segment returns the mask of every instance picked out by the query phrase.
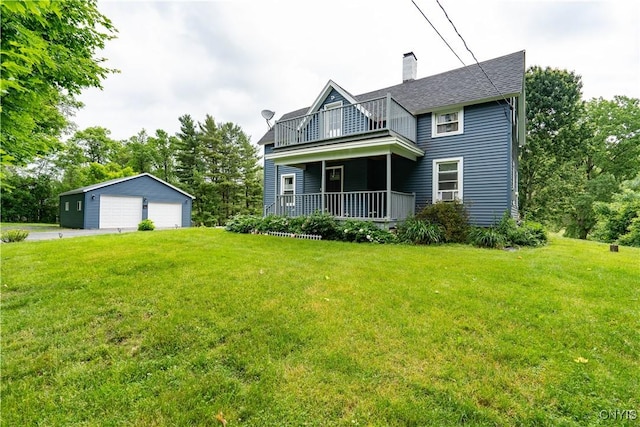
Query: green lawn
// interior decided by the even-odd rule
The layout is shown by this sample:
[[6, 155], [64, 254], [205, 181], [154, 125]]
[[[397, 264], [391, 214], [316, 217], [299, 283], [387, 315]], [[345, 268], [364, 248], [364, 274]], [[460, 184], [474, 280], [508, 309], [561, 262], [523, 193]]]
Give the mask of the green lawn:
[[201, 228], [133, 233], [2, 245], [2, 425], [137, 425], [220, 425], [215, 416], [221, 411], [230, 426], [423, 425], [638, 425], [640, 413], [640, 249], [621, 247], [619, 253], [610, 253], [607, 245], [554, 237], [547, 247], [514, 251], [485, 250], [459, 245], [424, 247], [340, 243], [239, 234]]
[[2, 222], [0, 225], [0, 230], [4, 231], [14, 229], [19, 229], [36, 232], [57, 231], [61, 230], [60, 224], [36, 223], [6, 223]]

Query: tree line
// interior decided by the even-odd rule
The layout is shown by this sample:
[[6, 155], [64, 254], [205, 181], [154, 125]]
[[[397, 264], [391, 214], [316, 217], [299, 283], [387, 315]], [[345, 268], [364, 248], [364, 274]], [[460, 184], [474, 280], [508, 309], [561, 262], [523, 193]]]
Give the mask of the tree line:
[[[75, 97], [86, 87], [99, 87], [104, 77], [119, 71], [104, 66], [105, 59], [95, 56], [117, 33], [110, 20], [98, 11], [97, 0], [32, 1], [16, 0], [0, 2], [1, 21], [0, 108], [2, 129], [0, 136], [0, 176], [3, 221], [54, 222], [57, 211], [58, 193], [71, 189], [140, 172], [149, 172], [195, 196], [193, 218], [197, 224], [218, 225], [236, 213], [261, 213], [261, 175], [257, 151], [239, 126], [232, 123], [217, 123], [208, 115], [201, 123], [186, 115], [179, 117], [180, 131], [174, 135], [158, 129], [152, 136], [143, 131], [123, 141], [113, 141], [107, 128], [95, 127], [77, 131], [65, 142], [62, 137], [70, 129], [72, 113], [82, 105]], [[527, 129], [527, 141], [520, 151], [519, 186], [520, 213], [522, 218], [540, 222], [569, 236], [640, 245], [640, 100], [619, 95], [611, 99], [582, 99], [582, 78], [574, 72], [535, 66], [528, 69], [525, 76]]]
[[556, 230], [564, 230], [565, 236], [583, 239], [590, 238], [612, 242], [620, 239], [627, 244], [640, 245], [640, 99], [617, 95], [611, 100], [597, 98], [586, 101], [582, 99], [582, 78], [574, 72], [549, 68], [531, 67], [525, 75], [527, 123], [527, 140], [520, 154], [519, 187], [520, 212], [523, 217], [541, 222]]
[[173, 136], [160, 128], [151, 136], [144, 130], [126, 140], [118, 141], [111, 138], [109, 129], [101, 127], [91, 127], [77, 132], [50, 154], [38, 158], [35, 163], [25, 167], [6, 167], [5, 171], [2, 210], [3, 221], [56, 222], [58, 211], [58, 195], [63, 192], [113, 179], [144, 173], [149, 173], [195, 196], [193, 207], [193, 220], [195, 224], [211, 226], [224, 224], [228, 218], [239, 213], [255, 214], [261, 211], [262, 187], [258, 150], [239, 126], [232, 123], [217, 123], [208, 114], [203, 122], [195, 122], [189, 114], [179, 117], [180, 131]]

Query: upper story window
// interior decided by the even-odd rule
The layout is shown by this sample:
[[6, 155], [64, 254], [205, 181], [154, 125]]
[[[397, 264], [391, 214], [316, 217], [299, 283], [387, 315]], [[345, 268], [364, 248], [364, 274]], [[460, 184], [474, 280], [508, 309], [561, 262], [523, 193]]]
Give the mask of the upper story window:
[[342, 101], [339, 101], [324, 105], [324, 123], [325, 137], [330, 138], [342, 136], [342, 108], [343, 104]]
[[464, 109], [462, 108], [458, 110], [434, 113], [432, 115], [432, 137], [437, 137], [442, 136], [459, 134], [463, 133], [464, 125], [463, 123]]

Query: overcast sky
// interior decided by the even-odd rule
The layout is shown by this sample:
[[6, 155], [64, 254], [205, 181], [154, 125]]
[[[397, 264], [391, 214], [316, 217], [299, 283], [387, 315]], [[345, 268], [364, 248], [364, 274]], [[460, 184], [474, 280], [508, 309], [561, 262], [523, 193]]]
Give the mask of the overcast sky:
[[[173, 134], [179, 130], [178, 117], [187, 113], [200, 122], [210, 113], [218, 122], [233, 122], [241, 126], [255, 143], [268, 129], [260, 110], [269, 109], [276, 111], [276, 118], [287, 112], [311, 105], [330, 78], [354, 95], [401, 83], [402, 55], [413, 50], [418, 60], [418, 79], [462, 66], [409, 0], [229, 1], [99, 1], [99, 8], [119, 30], [117, 39], [110, 41], [101, 55], [108, 59], [107, 66], [121, 70], [103, 81], [103, 90], [87, 89], [79, 99], [86, 105], [74, 119], [80, 129], [92, 126], [107, 127], [115, 139], [127, 139], [145, 128], [150, 135], [159, 128]], [[640, 1], [439, 0], [478, 59], [482, 61], [525, 49], [527, 66], [536, 65], [571, 70], [582, 76], [584, 98], [601, 97], [610, 99], [615, 95], [640, 96]], [[414, 0], [467, 65], [474, 61], [434, 0]]]

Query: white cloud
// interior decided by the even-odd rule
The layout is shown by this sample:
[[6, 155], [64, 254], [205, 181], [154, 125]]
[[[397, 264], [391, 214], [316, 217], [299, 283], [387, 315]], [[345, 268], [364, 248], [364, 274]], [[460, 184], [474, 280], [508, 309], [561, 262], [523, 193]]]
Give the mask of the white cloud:
[[[460, 63], [444, 44], [410, 1], [360, 0], [330, 0], [312, 3], [287, 0], [255, 1], [206, 1], [100, 2], [99, 7], [119, 30], [119, 38], [108, 43], [104, 53], [110, 67], [119, 68], [123, 73], [110, 76], [103, 83], [104, 91], [86, 90], [81, 99], [86, 105], [75, 120], [79, 127], [102, 126], [109, 128], [115, 138], [126, 139], [145, 127], [150, 134], [160, 127], [173, 134], [179, 129], [178, 117], [187, 113], [200, 122], [209, 113], [217, 120], [238, 123], [256, 142], [268, 128], [259, 112], [266, 108], [277, 111], [276, 118], [291, 110], [308, 106], [330, 78], [355, 95], [401, 82], [401, 54], [412, 50], [418, 58], [418, 78], [459, 67]], [[563, 68], [575, 71], [583, 77], [585, 99], [600, 96], [609, 98], [617, 94], [640, 97], [640, 43], [638, 29], [640, 7], [635, 1], [568, 2], [490, 0], [440, 1], [479, 60], [485, 60], [523, 49], [527, 50], [527, 64]], [[472, 59], [434, 0], [415, 0], [467, 65]]]

